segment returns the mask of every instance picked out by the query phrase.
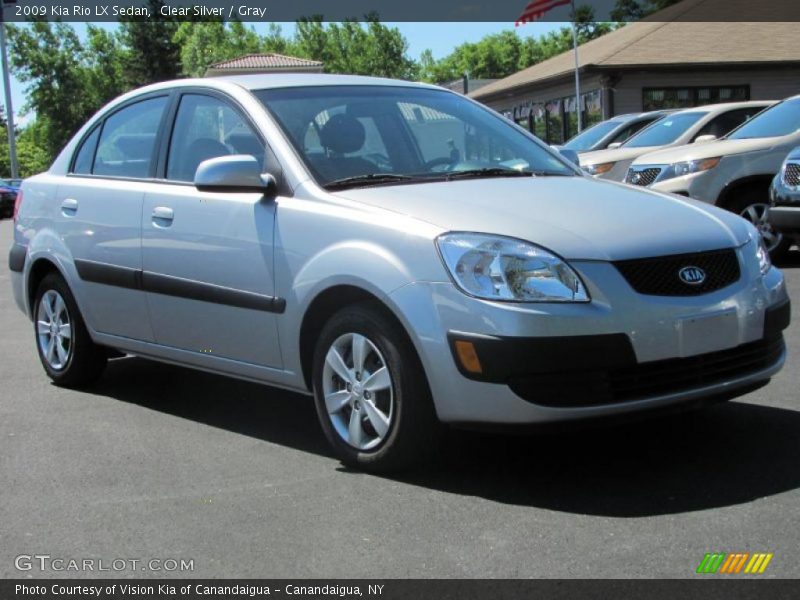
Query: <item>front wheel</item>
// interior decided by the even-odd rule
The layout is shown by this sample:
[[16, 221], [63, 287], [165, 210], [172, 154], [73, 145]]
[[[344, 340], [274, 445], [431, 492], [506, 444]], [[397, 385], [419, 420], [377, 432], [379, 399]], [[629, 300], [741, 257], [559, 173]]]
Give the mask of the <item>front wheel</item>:
[[774, 229], [768, 219], [769, 204], [762, 201], [754, 201], [745, 197], [741, 197], [732, 203], [731, 210], [747, 220], [757, 228], [772, 259], [776, 260], [780, 258], [787, 252], [791, 245], [791, 240], [779, 232]]
[[411, 344], [399, 326], [370, 305], [357, 305], [345, 309], [334, 315], [323, 328], [316, 347], [313, 362], [313, 377], [316, 408], [324, 433], [338, 455], [345, 464], [369, 471], [388, 471], [408, 467], [424, 459], [435, 446], [440, 426], [436, 417], [426, 379], [419, 360]]
[[42, 364], [49, 377], [58, 385], [69, 387], [76, 387], [94, 382], [102, 373], [106, 365], [107, 357], [104, 349], [94, 344], [89, 335], [72, 293], [63, 278], [53, 273], [44, 277], [36, 292], [34, 308], [34, 325], [37, 349]]

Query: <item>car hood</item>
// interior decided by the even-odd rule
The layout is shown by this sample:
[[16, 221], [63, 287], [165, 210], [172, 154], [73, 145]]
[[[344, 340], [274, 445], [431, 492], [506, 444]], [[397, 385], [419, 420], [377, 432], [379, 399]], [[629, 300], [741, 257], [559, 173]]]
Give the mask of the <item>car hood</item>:
[[633, 164], [639, 165], [644, 164], [651, 164], [656, 165], [718, 157], [731, 156], [755, 151], [768, 150], [785, 142], [785, 138], [781, 137], [774, 138], [763, 138], [724, 140], [697, 144], [692, 144], [651, 152], [636, 159]]
[[607, 163], [633, 159], [646, 153], [651, 152], [659, 148], [657, 145], [653, 147], [629, 148], [622, 147], [588, 152], [579, 154], [580, 162], [580, 166], [585, 167], [591, 165]]
[[341, 191], [334, 195], [399, 213], [438, 226], [443, 230], [481, 232], [503, 235], [527, 240], [545, 247], [569, 259], [614, 260], [695, 252], [742, 245], [750, 238], [746, 221], [728, 212], [693, 200], [616, 183], [577, 176], [569, 177], [499, 178], [361, 188]]

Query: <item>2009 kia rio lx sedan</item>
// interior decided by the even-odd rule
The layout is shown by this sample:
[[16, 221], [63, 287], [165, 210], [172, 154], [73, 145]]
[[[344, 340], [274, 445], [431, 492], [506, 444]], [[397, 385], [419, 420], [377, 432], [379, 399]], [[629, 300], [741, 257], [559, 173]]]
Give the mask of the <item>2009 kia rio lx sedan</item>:
[[82, 386], [99, 377], [109, 355], [118, 351], [313, 394], [322, 428], [336, 452], [347, 463], [375, 470], [401, 467], [421, 458], [433, 447], [441, 424], [509, 425], [584, 419], [735, 397], [766, 383], [786, 360], [782, 331], [789, 322], [789, 304], [782, 274], [772, 266], [754, 227], [734, 214], [684, 198], [591, 179], [519, 127], [467, 98], [433, 86], [350, 76], [270, 75], [170, 82], [141, 89], [113, 101], [79, 131], [47, 172], [25, 181], [15, 211], [15, 237], [9, 258], [16, 301], [33, 321], [36, 345], [46, 374], [59, 385]]

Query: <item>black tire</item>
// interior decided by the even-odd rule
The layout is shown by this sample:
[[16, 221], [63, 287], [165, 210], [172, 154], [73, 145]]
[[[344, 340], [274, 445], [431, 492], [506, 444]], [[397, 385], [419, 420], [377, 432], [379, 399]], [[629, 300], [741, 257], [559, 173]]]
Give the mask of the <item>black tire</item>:
[[[328, 440], [343, 463], [351, 467], [370, 472], [387, 472], [409, 468], [432, 456], [438, 446], [443, 428], [436, 415], [428, 384], [420, 361], [409, 339], [400, 326], [381, 311], [369, 304], [357, 304], [341, 310], [331, 317], [320, 333], [313, 357], [313, 384], [316, 410], [323, 430]], [[378, 445], [367, 450], [359, 449], [348, 443], [336, 429], [326, 407], [323, 383], [326, 359], [329, 350], [335, 342], [348, 334], [362, 335], [377, 348], [389, 372], [394, 403], [388, 431]], [[370, 423], [366, 417], [364, 423]]]
[[[748, 207], [755, 204], [759, 205], [768, 204], [767, 193], [751, 187], [747, 187], [728, 203], [726, 208], [730, 211], [742, 216]], [[784, 257], [789, 250], [792, 244], [792, 240], [789, 236], [776, 232], [772, 232], [780, 235], [781, 239], [774, 247], [769, 249], [770, 258], [774, 261], [779, 260]]]
[[[55, 273], [50, 273], [43, 278], [36, 291], [33, 314], [34, 318], [34, 337], [39, 358], [48, 376], [56, 385], [67, 387], [82, 387], [95, 382], [101, 375], [107, 363], [107, 354], [105, 348], [97, 345], [92, 341], [73, 295], [63, 278]], [[40, 314], [40, 306], [45, 295], [52, 290], [63, 299], [71, 331], [68, 354], [63, 366], [55, 368], [49, 363], [40, 343], [38, 315]]]

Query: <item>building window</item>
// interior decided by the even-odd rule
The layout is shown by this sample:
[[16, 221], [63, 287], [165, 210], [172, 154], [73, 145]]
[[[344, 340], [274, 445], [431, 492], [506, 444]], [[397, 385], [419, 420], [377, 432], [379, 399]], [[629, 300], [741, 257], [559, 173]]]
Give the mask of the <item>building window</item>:
[[[578, 133], [577, 128], [577, 114], [575, 96], [568, 96], [541, 102], [527, 101], [516, 106], [511, 110], [503, 111], [503, 115], [508, 115], [512, 120], [532, 133], [548, 144], [561, 144]], [[602, 96], [600, 90], [592, 90], [581, 95], [581, 106], [584, 129], [602, 120]]]
[[734, 86], [709, 86], [687, 87], [653, 88], [643, 88], [643, 111], [665, 109], [673, 109], [688, 108], [716, 103], [746, 101], [750, 99], [750, 85], [738, 85]]

